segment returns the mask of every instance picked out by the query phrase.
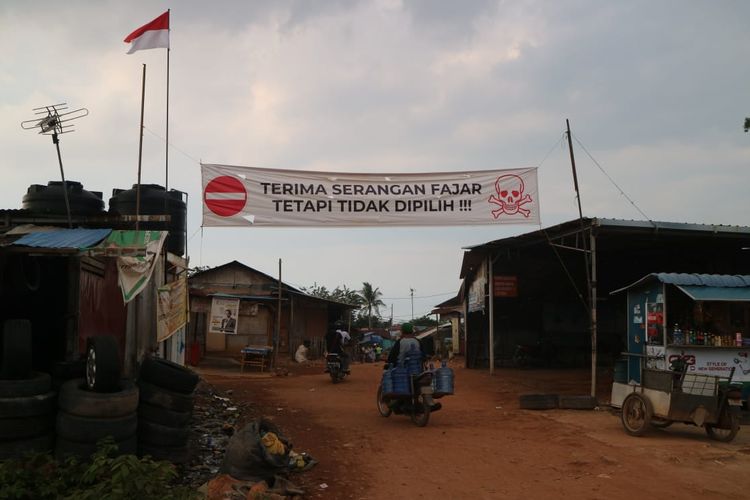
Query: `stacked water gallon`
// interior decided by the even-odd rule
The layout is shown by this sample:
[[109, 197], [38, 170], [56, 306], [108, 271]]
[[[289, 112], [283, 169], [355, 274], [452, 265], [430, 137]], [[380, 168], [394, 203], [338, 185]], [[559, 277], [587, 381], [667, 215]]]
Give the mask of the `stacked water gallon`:
[[393, 385], [392, 373], [392, 369], [387, 369], [389, 370], [384, 370], [381, 381], [382, 391], [383, 395], [391, 396], [394, 392]]
[[454, 374], [452, 369], [446, 366], [446, 362], [443, 360], [441, 367], [435, 370], [433, 379], [434, 393], [434, 397], [441, 397], [447, 395], [452, 395], [454, 392]]
[[406, 355], [404, 364], [407, 371], [409, 375], [417, 375], [421, 373], [422, 369], [422, 365], [421, 352], [417, 350], [413, 344], [408, 354]]

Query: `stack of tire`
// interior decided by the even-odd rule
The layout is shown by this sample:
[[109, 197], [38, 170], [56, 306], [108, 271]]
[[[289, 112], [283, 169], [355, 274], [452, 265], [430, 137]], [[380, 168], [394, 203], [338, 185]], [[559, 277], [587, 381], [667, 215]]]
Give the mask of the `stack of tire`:
[[148, 357], [142, 362], [138, 383], [140, 391], [140, 400], [138, 410], [139, 455], [144, 456], [149, 455], [157, 460], [165, 460], [174, 463], [186, 463], [189, 458], [189, 425], [194, 404], [194, 390], [199, 381], [198, 375], [191, 370], [178, 364], [160, 358]]
[[56, 423], [57, 439], [55, 451], [57, 458], [62, 459], [72, 455], [87, 460], [97, 449], [97, 442], [106, 437], [111, 437], [119, 449], [116, 454], [135, 454], [137, 450], [137, 412], [139, 396], [138, 389], [131, 381], [121, 380], [120, 355], [116, 339], [108, 336], [100, 336], [89, 339], [86, 364], [86, 378], [69, 380], [61, 385], [58, 402], [59, 410]]
[[54, 443], [54, 417], [56, 409], [56, 393], [51, 390], [51, 379], [49, 374], [32, 371], [32, 333], [30, 321], [25, 319], [11, 319], [4, 322], [0, 346], [2, 350], [0, 354], [0, 460], [19, 457], [28, 452], [42, 452], [51, 450]]

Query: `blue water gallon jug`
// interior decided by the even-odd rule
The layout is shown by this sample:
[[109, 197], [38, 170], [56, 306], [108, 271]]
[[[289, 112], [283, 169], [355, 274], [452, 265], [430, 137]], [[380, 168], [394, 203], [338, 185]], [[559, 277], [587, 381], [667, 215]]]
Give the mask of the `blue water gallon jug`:
[[434, 391], [436, 396], [451, 395], [454, 393], [454, 373], [452, 369], [446, 366], [446, 362], [443, 362], [441, 367], [435, 370], [433, 381], [434, 381]]
[[393, 369], [384, 370], [381, 381], [382, 391], [384, 395], [390, 395], [394, 393], [394, 389], [392, 373]]
[[410, 375], [416, 375], [422, 372], [422, 364], [421, 353], [413, 344], [410, 350], [405, 359], [405, 366], [407, 370]]
[[398, 367], [391, 370], [392, 372], [391, 376], [393, 387], [393, 395], [411, 395], [411, 389], [410, 376], [407, 369], [402, 367]]

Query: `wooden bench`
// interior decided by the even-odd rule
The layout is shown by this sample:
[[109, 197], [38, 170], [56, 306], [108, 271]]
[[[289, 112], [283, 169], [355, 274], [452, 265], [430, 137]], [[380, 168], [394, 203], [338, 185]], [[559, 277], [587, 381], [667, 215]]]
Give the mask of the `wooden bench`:
[[260, 368], [261, 373], [268, 367], [268, 362], [273, 349], [269, 346], [248, 346], [241, 349], [240, 362], [241, 368], [241, 372], [244, 372], [245, 366], [256, 367]]

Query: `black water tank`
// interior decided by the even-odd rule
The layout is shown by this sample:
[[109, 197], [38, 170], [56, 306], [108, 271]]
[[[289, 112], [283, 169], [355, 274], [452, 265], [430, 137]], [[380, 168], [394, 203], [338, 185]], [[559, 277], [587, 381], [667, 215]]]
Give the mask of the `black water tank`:
[[[185, 251], [187, 208], [186, 203], [183, 199], [183, 193], [176, 190], [165, 191], [163, 186], [151, 184], [141, 184], [140, 195], [140, 207], [139, 214], [144, 215], [171, 215], [170, 223], [164, 222], [141, 222], [138, 227], [143, 230], [168, 230], [169, 234], [166, 243], [168, 251], [177, 255], [183, 255]], [[118, 189], [113, 189], [113, 194], [109, 201], [109, 213], [115, 215], [136, 215], [137, 185], [133, 185], [131, 189], [126, 190]]]
[[[63, 182], [59, 181], [50, 181], [46, 186], [36, 184], [29, 187], [22, 200], [22, 208], [41, 215], [66, 215], [67, 213], [64, 196]], [[93, 192], [85, 190], [80, 182], [72, 181], [66, 181], [69, 205], [72, 215], [95, 215], [104, 212], [104, 204], [102, 192]]]

